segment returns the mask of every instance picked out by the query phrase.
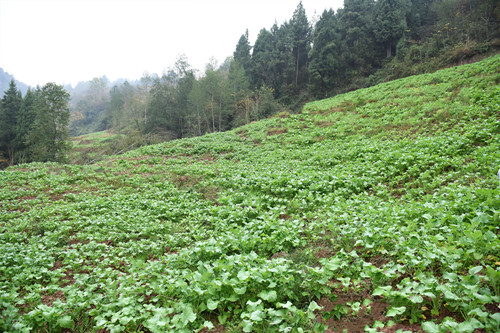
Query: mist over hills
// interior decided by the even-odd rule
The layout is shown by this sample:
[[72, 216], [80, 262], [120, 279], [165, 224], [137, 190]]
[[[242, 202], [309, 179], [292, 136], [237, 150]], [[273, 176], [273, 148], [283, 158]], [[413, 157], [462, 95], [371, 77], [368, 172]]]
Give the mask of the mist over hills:
[[[0, 67], [0, 99], [6, 90], [8, 90], [9, 86], [11, 80], [14, 79], [18, 89], [24, 96], [30, 86], [23, 82], [17, 80], [13, 74], [11, 74]], [[72, 96], [84, 93], [90, 88], [91, 83], [92, 79], [87, 81], [79, 81], [76, 85], [72, 86], [71, 84], [64, 84], [64, 89], [69, 92]], [[126, 81], [132, 84], [136, 84], [139, 80], [134, 80], [118, 79], [114, 81], [110, 81], [105, 75], [101, 78], [106, 84], [106, 86], [111, 87], [124, 83]]]
[[2, 97], [5, 91], [9, 88], [9, 84], [12, 79], [14, 79], [17, 87], [22, 93], [23, 95], [25, 94], [29, 87], [28, 85], [15, 79], [15, 77], [11, 74], [5, 71], [0, 66], [0, 97]]

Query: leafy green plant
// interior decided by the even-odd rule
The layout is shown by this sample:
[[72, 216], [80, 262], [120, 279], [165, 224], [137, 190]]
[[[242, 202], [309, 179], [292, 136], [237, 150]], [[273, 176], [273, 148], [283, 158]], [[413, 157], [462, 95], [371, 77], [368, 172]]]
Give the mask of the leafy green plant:
[[[494, 333], [500, 318], [492, 309], [499, 302], [499, 249], [500, 194], [492, 165], [500, 163], [495, 91], [494, 78], [498, 73], [498, 56], [483, 62], [392, 82], [305, 105], [303, 112], [248, 124], [243, 129], [143, 147], [86, 167], [44, 163], [20, 165], [0, 172], [0, 326], [3, 331], [114, 331], [190, 332], [225, 327], [228, 331], [269, 332], [325, 332], [327, 320], [366, 320], [366, 332], [410, 322], [429, 332], [468, 332], [478, 328]], [[336, 294], [349, 294], [352, 298], [330, 308], [319, 306]], [[266, 136], [270, 128], [287, 128], [280, 134]], [[385, 310], [377, 310], [380, 302], [387, 303]], [[373, 319], [374, 311], [380, 311], [382, 318]], [[454, 316], [441, 319], [445, 312]]]

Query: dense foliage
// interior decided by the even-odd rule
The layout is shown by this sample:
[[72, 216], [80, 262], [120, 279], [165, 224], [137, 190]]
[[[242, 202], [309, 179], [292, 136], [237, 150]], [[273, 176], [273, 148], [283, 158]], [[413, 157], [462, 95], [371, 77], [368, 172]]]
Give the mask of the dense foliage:
[[76, 95], [72, 104], [72, 134], [77, 135], [108, 129], [127, 132], [139, 130], [143, 133], [153, 133], [166, 139], [190, 137], [233, 128], [287, 109], [298, 111], [307, 100], [333, 96], [339, 93], [411, 75], [429, 72], [472, 59], [498, 50], [500, 11], [498, 0], [345, 0], [344, 7], [335, 12], [330, 9], [313, 19], [315, 24], [309, 20], [301, 1], [289, 20], [258, 32], [254, 45], [250, 44], [249, 31], [245, 32], [237, 42], [233, 55], [220, 66], [211, 60], [203, 72], [190, 67], [184, 55], [162, 76], [146, 75], [138, 83], [121, 82], [111, 87], [105, 78], [91, 80], [86, 92]]
[[210, 330], [232, 332], [322, 332], [363, 331], [370, 332], [398, 331], [452, 332], [497, 331], [500, 321], [500, 195], [496, 173], [500, 164], [500, 55], [481, 62], [390, 82], [305, 105], [300, 115], [286, 113], [230, 131], [148, 146], [87, 166], [35, 163], [12, 167], [0, 173], [0, 329], [9, 332], [100, 332], [205, 332]]
[[66, 160], [66, 153], [69, 148], [69, 136], [68, 129], [70, 112], [68, 105], [70, 96], [63, 87], [50, 82], [34, 90], [29, 89], [23, 99], [21, 92], [16, 87], [15, 81], [11, 80], [9, 89], [5, 92], [0, 104], [0, 159], [2, 155], [8, 159], [3, 159], [4, 163], [10, 165], [35, 161], [53, 161], [62, 162]]

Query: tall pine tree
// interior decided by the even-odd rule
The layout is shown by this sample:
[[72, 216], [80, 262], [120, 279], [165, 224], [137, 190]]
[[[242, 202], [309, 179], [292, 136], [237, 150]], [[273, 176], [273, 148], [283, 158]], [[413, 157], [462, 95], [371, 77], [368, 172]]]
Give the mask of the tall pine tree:
[[64, 162], [68, 159], [66, 154], [70, 146], [68, 129], [69, 121], [69, 107], [68, 105], [70, 97], [69, 93], [61, 86], [54, 83], [48, 83], [39, 90], [35, 105], [36, 109], [36, 114], [31, 132], [28, 134], [27, 143], [29, 145], [30, 155], [33, 161], [39, 161], [44, 162], [49, 161]]
[[28, 147], [27, 143], [29, 134], [33, 130], [33, 126], [36, 116], [36, 101], [38, 97], [37, 91], [32, 90], [28, 89], [23, 99], [18, 120], [17, 118], [16, 131], [15, 144], [18, 150], [16, 158], [16, 162], [22, 163], [31, 162], [31, 157], [29, 154]]
[[356, 79], [371, 74], [380, 56], [373, 34], [373, 12], [375, 4], [375, 0], [344, 0], [344, 8], [338, 10], [339, 26], [342, 36], [342, 61], [345, 78], [344, 85], [348, 85]]
[[301, 0], [296, 9], [290, 22], [290, 26], [292, 35], [293, 55], [295, 60], [295, 76], [294, 85], [296, 89], [301, 90], [304, 88], [307, 83], [308, 73], [307, 69], [308, 59], [308, 55], [311, 48], [311, 27], [308, 21], [306, 13]]
[[410, 0], [378, 0], [375, 5], [374, 20], [374, 31], [376, 40], [380, 43], [383, 44], [386, 51], [386, 57], [389, 58], [392, 56], [392, 50], [395, 48], [396, 44], [403, 35], [407, 27], [406, 17], [407, 13], [410, 8]]
[[250, 76], [252, 82], [255, 87], [259, 87], [265, 84], [269, 86], [274, 86], [273, 73], [273, 51], [275, 47], [275, 44], [273, 36], [271, 32], [264, 28], [258, 34], [252, 53], [252, 71]]
[[251, 70], [250, 65], [251, 67], [251, 47], [249, 41], [249, 37], [248, 30], [246, 30], [245, 34], [242, 35], [239, 40], [233, 55], [234, 60], [240, 64], [245, 71], [248, 76]]
[[310, 63], [309, 67], [310, 77], [310, 92], [317, 97], [327, 97], [339, 83], [339, 76], [341, 71], [342, 65], [340, 57], [340, 53], [341, 37], [338, 31], [338, 23], [334, 12], [331, 8], [329, 11], [325, 10], [315, 26], [313, 48], [310, 54]]
[[7, 158], [9, 165], [13, 165], [15, 161], [15, 155], [18, 147], [16, 145], [16, 131], [17, 123], [21, 108], [22, 102], [22, 97], [20, 91], [18, 91], [14, 80], [10, 80], [9, 88], [5, 93], [1, 101], [0, 116], [0, 149]]

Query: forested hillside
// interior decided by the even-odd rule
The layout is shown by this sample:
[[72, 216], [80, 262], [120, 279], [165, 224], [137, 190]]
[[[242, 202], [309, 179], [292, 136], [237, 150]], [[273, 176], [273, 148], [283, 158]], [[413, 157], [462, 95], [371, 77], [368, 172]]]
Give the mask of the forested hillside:
[[[20, 104], [8, 105], [3, 101], [0, 106], [0, 166], [31, 161], [66, 161], [69, 143], [66, 132], [74, 136], [107, 130], [126, 140], [115, 144], [121, 152], [123, 148], [228, 130], [285, 111], [298, 112], [307, 101], [333, 96], [344, 92], [411, 75], [432, 72], [438, 69], [479, 60], [498, 52], [500, 45], [500, 5], [496, 0], [345, 0], [344, 7], [337, 10], [325, 10], [321, 15], [311, 16], [300, 2], [290, 19], [251, 33], [257, 36], [254, 45], [250, 44], [249, 31], [244, 32], [236, 43], [234, 52], [221, 64], [212, 58], [203, 70], [193, 68], [183, 54], [161, 75], [145, 73], [140, 80], [110, 82], [105, 76], [62, 89], [72, 94], [68, 104], [70, 112], [69, 124], [66, 120], [56, 126], [59, 137], [40, 141], [37, 147], [32, 147], [27, 135], [32, 117]], [[24, 103], [31, 103], [34, 93], [42, 88], [31, 89], [29, 93], [20, 85], [16, 89]], [[77, 158], [73, 162], [84, 163], [89, 159]]]
[[65, 165], [54, 163], [22, 164], [0, 172], [0, 330], [8, 332], [422, 332], [498, 332], [500, 321], [500, 192], [497, 172], [500, 165], [500, 55], [476, 63], [394, 81], [306, 104], [299, 114], [284, 113], [231, 130], [144, 147], [91, 165]]
[[[336, 11], [328, 10], [311, 19], [313, 13], [307, 13], [300, 2], [289, 20], [275, 23], [258, 31], [246, 31], [237, 42], [233, 55], [220, 65], [211, 59], [204, 70], [192, 68], [186, 56], [180, 56], [163, 75], [145, 75], [138, 83], [126, 82], [110, 86], [106, 78], [96, 78], [90, 82], [88, 90], [72, 102], [71, 134], [77, 135], [108, 129], [119, 131], [137, 131], [157, 135], [164, 139], [189, 137], [231, 129], [285, 110], [299, 111], [306, 101], [332, 96], [344, 92], [411, 75], [423, 73], [475, 60], [498, 51], [500, 44], [499, 28], [500, 6], [496, 0], [346, 0], [343, 7]], [[254, 45], [250, 44], [250, 34], [257, 35]]]

